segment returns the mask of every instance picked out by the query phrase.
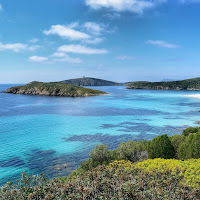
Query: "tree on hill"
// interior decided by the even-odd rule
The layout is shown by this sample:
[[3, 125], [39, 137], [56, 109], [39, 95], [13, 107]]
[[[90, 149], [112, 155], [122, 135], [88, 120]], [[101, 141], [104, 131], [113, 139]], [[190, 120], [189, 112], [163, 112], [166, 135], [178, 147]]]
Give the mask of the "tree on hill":
[[162, 158], [166, 159], [175, 158], [175, 151], [173, 146], [168, 136], [166, 135], [162, 135], [157, 137], [152, 140], [148, 147], [148, 157], [152, 159], [157, 158]]
[[147, 146], [148, 142], [146, 141], [141, 141], [133, 142], [135, 141], [130, 141], [126, 143], [123, 142], [119, 144], [117, 151], [118, 159], [121, 160], [128, 160], [132, 162], [140, 161], [146, 159], [148, 159]]
[[178, 149], [178, 158], [183, 160], [188, 159], [196, 159], [200, 158], [200, 132], [198, 132], [196, 133], [191, 134], [186, 138], [185, 142], [181, 143], [179, 148]]
[[175, 135], [171, 137], [170, 138], [170, 139], [175, 151], [175, 158], [178, 159], [179, 158], [178, 155], [178, 150], [181, 144], [185, 142], [186, 137], [182, 134], [183, 135]]

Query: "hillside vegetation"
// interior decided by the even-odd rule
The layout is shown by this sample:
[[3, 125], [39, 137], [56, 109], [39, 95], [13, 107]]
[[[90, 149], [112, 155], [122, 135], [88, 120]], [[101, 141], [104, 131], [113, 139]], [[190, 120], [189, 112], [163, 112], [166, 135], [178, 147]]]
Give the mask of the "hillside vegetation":
[[145, 89], [162, 90], [200, 90], [200, 78], [194, 78], [192, 79], [188, 79], [180, 81], [162, 82], [134, 82], [128, 83], [127, 89]]
[[25, 199], [33, 200], [46, 199], [58, 199], [56, 200], [69, 199], [81, 200], [90, 199], [125, 199], [130, 200], [134, 199], [139, 200], [155, 200], [159, 199], [166, 200], [174, 199], [187, 200], [200, 200], [200, 128], [189, 128], [183, 131], [182, 135], [175, 135], [171, 137], [164, 135], [159, 136], [150, 141], [144, 141], [121, 143], [116, 150], [109, 151], [107, 145], [98, 145], [90, 154], [90, 158], [81, 164], [80, 168], [74, 171], [70, 176], [49, 180], [43, 176], [30, 176], [23, 173], [22, 178], [17, 185], [8, 183], [0, 189], [0, 199], [4, 200]]
[[102, 95], [107, 93], [97, 90], [95, 90], [81, 87], [69, 84], [64, 83], [60, 83], [52, 82], [46, 83], [34, 81], [26, 85], [22, 86], [13, 87], [6, 90], [5, 93], [22, 94], [31, 95], [35, 95], [54, 96], [75, 97], [91, 96]]
[[110, 86], [123, 85], [115, 82], [114, 82], [101, 79], [92, 78], [88, 77], [84, 77], [82, 78], [72, 79], [61, 81], [61, 82], [75, 85], [80, 86]]

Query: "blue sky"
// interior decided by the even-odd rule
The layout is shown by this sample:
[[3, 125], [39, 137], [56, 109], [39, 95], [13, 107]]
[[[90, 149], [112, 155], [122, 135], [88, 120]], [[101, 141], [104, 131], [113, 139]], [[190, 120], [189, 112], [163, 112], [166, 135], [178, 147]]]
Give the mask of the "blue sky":
[[120, 82], [140, 80], [157, 81], [168, 78], [171, 79], [183, 79], [200, 76], [200, 0], [41, 0], [0, 0], [0, 83], [26, 83], [34, 80], [43, 81], [57, 81], [85, 76], [101, 78]]

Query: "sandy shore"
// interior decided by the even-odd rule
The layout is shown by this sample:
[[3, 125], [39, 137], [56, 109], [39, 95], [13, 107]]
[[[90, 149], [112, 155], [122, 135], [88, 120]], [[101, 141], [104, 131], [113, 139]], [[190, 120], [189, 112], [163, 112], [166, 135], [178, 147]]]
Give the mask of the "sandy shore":
[[192, 95], [185, 95], [183, 96], [188, 97], [200, 99], [200, 94], [196, 94]]

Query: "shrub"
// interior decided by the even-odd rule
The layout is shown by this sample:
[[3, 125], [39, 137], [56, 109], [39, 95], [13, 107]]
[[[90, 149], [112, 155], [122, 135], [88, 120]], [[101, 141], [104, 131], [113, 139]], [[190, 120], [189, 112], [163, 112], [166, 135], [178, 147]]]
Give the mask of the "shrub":
[[109, 150], [108, 151], [108, 146], [106, 145], [97, 145], [93, 151], [91, 151], [90, 156], [90, 158], [95, 162], [99, 162], [97, 163], [103, 164], [105, 162], [109, 161], [111, 158], [111, 154]]
[[130, 141], [126, 143], [123, 143], [125, 142], [119, 144], [117, 151], [117, 155], [119, 160], [128, 160], [132, 162], [140, 161], [146, 159], [148, 159], [147, 144], [147, 142], [145, 141], [138, 141], [136, 142]]
[[178, 149], [178, 157], [183, 160], [186, 159], [196, 158], [196, 159], [200, 158], [200, 132], [198, 132], [196, 133], [191, 134], [186, 138], [185, 142], [181, 143]]
[[191, 133], [197, 133], [199, 131], [200, 133], [200, 127], [194, 127], [196, 128], [192, 127], [190, 127], [184, 130], [183, 131], [182, 135], [187, 136]]
[[148, 147], [148, 157], [153, 159], [154, 158], [164, 158], [166, 159], [175, 158], [175, 151], [173, 146], [170, 141], [168, 136], [166, 135], [162, 135], [157, 137], [152, 140]]
[[[137, 200], [146, 199], [152, 199], [150, 200], [161, 199], [165, 200], [172, 199], [180, 199], [195, 200], [199, 199], [199, 189], [194, 189], [190, 187], [183, 185], [180, 182], [184, 179], [180, 176], [174, 175], [171, 171], [166, 169], [164, 173], [157, 170], [151, 172], [147, 171], [141, 166], [138, 168], [133, 165], [130, 161], [116, 161], [106, 166], [102, 165], [90, 171], [86, 172], [71, 179], [64, 183], [60, 179], [55, 179], [48, 181], [37, 177], [36, 185], [32, 185], [32, 178], [30, 177], [25, 183], [21, 182], [16, 186], [10, 183], [5, 185], [0, 191], [0, 199], [5, 200], [20, 200], [24, 199], [33, 200], [46, 199], [50, 200], [53, 199], [57, 200], [70, 199], [78, 200], [83, 199], [112, 199], [110, 200], [119, 199], [125, 199], [129, 200], [133, 199]], [[157, 160], [153, 160], [154, 163]], [[20, 186], [22, 183], [23, 187]]]
[[142, 169], [147, 172], [159, 172], [164, 173], [168, 171], [168, 170], [174, 175], [176, 175], [183, 179], [179, 182], [183, 185], [192, 187], [197, 189], [200, 188], [200, 159], [192, 159], [185, 161], [171, 159], [165, 160], [167, 159], [152, 159], [154, 160], [149, 159], [149, 160], [144, 161], [136, 164], [136, 168]]
[[184, 144], [185, 138], [185, 136], [183, 135], [175, 135], [170, 138], [170, 139], [175, 151], [175, 158], [178, 159], [179, 159], [178, 153], [178, 149], [183, 142]]

